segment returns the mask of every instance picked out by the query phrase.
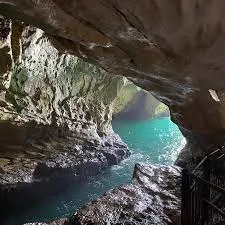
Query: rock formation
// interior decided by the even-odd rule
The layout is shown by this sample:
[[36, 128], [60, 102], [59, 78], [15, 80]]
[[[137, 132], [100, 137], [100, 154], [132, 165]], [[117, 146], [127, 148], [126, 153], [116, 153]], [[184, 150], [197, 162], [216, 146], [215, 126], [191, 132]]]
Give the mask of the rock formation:
[[33, 202], [46, 195], [53, 194], [57, 189], [56, 181], [60, 189], [70, 179], [80, 180], [87, 176], [96, 174], [102, 169], [115, 164], [128, 157], [130, 153], [127, 147], [113, 131], [111, 125], [113, 102], [123, 84], [122, 78], [117, 76], [110, 76], [103, 70], [89, 64], [69, 54], [64, 54], [54, 47], [54, 42], [42, 30], [24, 26], [19, 23], [7, 21], [1, 18], [0, 27], [1, 32], [0, 49], [1, 70], [0, 75], [0, 169], [0, 210], [2, 216], [14, 209]]
[[136, 164], [134, 171], [132, 183], [107, 192], [97, 200], [87, 204], [87, 205], [82, 208], [71, 218], [72, 224], [82, 225], [91, 224], [105, 225], [118, 224], [122, 224], [145, 225], [149, 224], [160, 225], [173, 225], [178, 222], [180, 213], [180, 186], [181, 182], [180, 175], [180, 169], [176, 167], [162, 166], [145, 166]]
[[72, 53], [104, 68], [111, 73], [122, 74], [143, 88], [149, 91], [160, 100], [169, 106], [173, 120], [180, 128], [188, 141], [188, 146], [192, 160], [215, 147], [224, 143], [225, 132], [224, 95], [225, 43], [225, 21], [224, 17], [225, 5], [224, 0], [211, 0], [207, 1], [189, 0], [164, 1], [158, 0], [142, 0], [138, 1], [130, 0], [119, 1], [111, 0], [81, 0], [77, 1], [69, 0], [49, 0], [45, 1], [15, 0], [2, 0], [0, 4], [1, 13], [11, 18], [18, 19], [41, 28], [53, 36], [60, 46]]
[[118, 95], [114, 102], [113, 111], [113, 117], [117, 120], [145, 120], [154, 118], [165, 117], [169, 117], [170, 114], [167, 106], [160, 102], [148, 92], [136, 86], [132, 83], [128, 81], [127, 81], [125, 85], [123, 86], [118, 94]]

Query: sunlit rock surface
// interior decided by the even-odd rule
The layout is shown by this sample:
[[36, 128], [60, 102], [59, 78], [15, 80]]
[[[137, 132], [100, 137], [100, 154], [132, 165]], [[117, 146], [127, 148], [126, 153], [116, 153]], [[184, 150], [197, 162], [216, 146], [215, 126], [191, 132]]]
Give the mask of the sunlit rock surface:
[[138, 87], [132, 83], [126, 80], [125, 79], [126, 82], [124, 86], [123, 86], [118, 94], [118, 97], [115, 99], [113, 109], [113, 117], [117, 120], [145, 120], [154, 118], [165, 117], [169, 117], [170, 113], [169, 114], [169, 109], [167, 106], [160, 102], [148, 92]]
[[108, 225], [121, 224], [144, 225], [150, 224], [159, 225], [179, 224], [180, 208], [180, 191], [181, 179], [180, 168], [173, 166], [163, 166], [141, 165], [137, 164], [135, 167], [132, 182], [131, 184], [120, 187], [107, 192], [101, 197], [83, 207], [75, 214], [71, 220], [72, 224], [82, 225], [89, 224], [103, 225], [108, 224]]
[[[123, 84], [122, 77], [110, 76], [105, 71], [89, 64], [69, 54], [63, 54], [56, 48], [50, 38], [41, 30], [1, 19], [0, 28], [1, 32], [0, 49], [1, 67], [0, 82], [1, 86], [0, 95], [0, 202], [1, 216], [11, 213], [14, 209], [31, 203], [46, 195], [51, 195], [58, 187], [62, 188], [71, 179], [86, 179], [87, 176], [97, 174], [100, 170], [117, 163], [130, 155], [128, 148], [112, 130], [111, 123], [113, 102]], [[56, 180], [60, 182], [58, 186], [54, 184]]]
[[[188, 145], [192, 156], [190, 160], [195, 160], [199, 156], [224, 143], [225, 138], [225, 94], [224, 90], [225, 76], [225, 20], [224, 16], [225, 6], [224, 0], [210, 0], [206, 2], [197, 0], [170, 0], [166, 1], [158, 0], [142, 0], [138, 1], [132, 0], [117, 1], [111, 0], [80, 0], [76, 1], [70, 0], [53, 0], [41, 1], [19, 0], [3, 0], [0, 4], [1, 13], [11, 18], [18, 19], [37, 26], [54, 36], [56, 41], [66, 50], [104, 68], [112, 73], [125, 75], [141, 87], [149, 91], [160, 100], [169, 106], [172, 118], [181, 129], [188, 141]], [[210, 91], [216, 94], [217, 98], [211, 96]]]

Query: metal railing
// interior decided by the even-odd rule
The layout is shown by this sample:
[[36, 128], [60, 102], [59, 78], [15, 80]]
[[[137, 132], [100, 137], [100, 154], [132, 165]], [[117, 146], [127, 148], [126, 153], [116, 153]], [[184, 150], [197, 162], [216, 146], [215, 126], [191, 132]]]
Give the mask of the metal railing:
[[187, 169], [183, 169], [182, 176], [182, 196], [181, 219], [181, 225], [208, 225], [225, 224], [225, 176], [223, 172], [220, 171], [225, 170], [225, 148], [222, 147], [206, 156], [197, 166], [191, 173]]

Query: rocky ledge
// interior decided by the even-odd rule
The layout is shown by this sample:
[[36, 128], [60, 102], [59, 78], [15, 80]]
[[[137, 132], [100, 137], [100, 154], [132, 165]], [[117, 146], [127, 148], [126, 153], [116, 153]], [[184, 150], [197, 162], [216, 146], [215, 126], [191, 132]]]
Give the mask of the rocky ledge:
[[[114, 189], [107, 192], [101, 197], [96, 200], [89, 203], [82, 208], [68, 220], [63, 219], [49, 224], [50, 225], [120, 225], [124, 224], [135, 225], [145, 225], [149, 224], [160, 225], [175, 225], [179, 224], [180, 214], [180, 204], [181, 206], [180, 195], [181, 171], [179, 167], [173, 166], [164, 166], [144, 165], [136, 164], [131, 184], [125, 185]], [[40, 223], [40, 225], [45, 225], [45, 223]]]
[[21, 149], [11, 152], [2, 152], [0, 160], [0, 197], [1, 207], [0, 205], [1, 215], [8, 215], [15, 210], [20, 209], [21, 205], [25, 207], [46, 196], [54, 195], [63, 190], [71, 182], [78, 182], [85, 179], [89, 176], [98, 174], [101, 170], [118, 163], [123, 159], [128, 157], [130, 153], [126, 145], [119, 141], [116, 135], [108, 136], [101, 139], [93, 139], [67, 131], [63, 134], [58, 131], [53, 131], [53, 128], [48, 128], [47, 134], [52, 133], [53, 136], [47, 140], [43, 138], [38, 139], [34, 139]]

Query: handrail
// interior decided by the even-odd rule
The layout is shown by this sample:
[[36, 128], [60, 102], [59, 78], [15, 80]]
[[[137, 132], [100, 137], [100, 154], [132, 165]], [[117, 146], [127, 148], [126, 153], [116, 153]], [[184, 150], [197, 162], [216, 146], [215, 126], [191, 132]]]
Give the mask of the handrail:
[[216, 159], [217, 160], [218, 160], [224, 157], [225, 155], [225, 154], [223, 154]]
[[221, 151], [221, 149], [225, 147], [223, 146], [220, 148], [219, 148], [212, 152], [208, 155], [209, 157], [213, 155], [219, 151]]
[[[182, 176], [182, 225], [204, 225], [202, 224], [212, 225], [214, 215], [221, 219], [225, 219], [225, 211], [224, 207], [219, 206], [224, 205], [225, 189], [225, 181], [223, 177], [217, 176], [215, 164], [225, 156], [225, 147], [221, 145], [221, 147], [213, 151], [204, 157], [198, 164], [193, 171], [188, 171], [187, 169], [183, 169]], [[214, 202], [215, 198], [219, 201]]]
[[225, 217], [225, 211], [222, 210], [215, 206], [212, 202], [207, 200], [208, 199], [203, 198], [200, 196], [199, 195], [196, 191], [193, 191], [192, 193], [205, 202], [212, 207], [217, 211], [221, 214], [220, 215]]
[[225, 194], [225, 189], [214, 184], [204, 179], [193, 174], [189, 174], [190, 176], [194, 178], [198, 181], [204, 183], [220, 192], [223, 192], [221, 193]]
[[198, 169], [199, 169], [202, 164], [203, 166], [203, 164], [208, 158], [208, 156], [205, 156], [196, 167], [192, 172], [192, 174], [196, 173]]
[[193, 174], [197, 172], [197, 171], [206, 160], [215, 154], [220, 151], [225, 147], [223, 145], [222, 147], [217, 149], [205, 156], [195, 168], [192, 172]]

